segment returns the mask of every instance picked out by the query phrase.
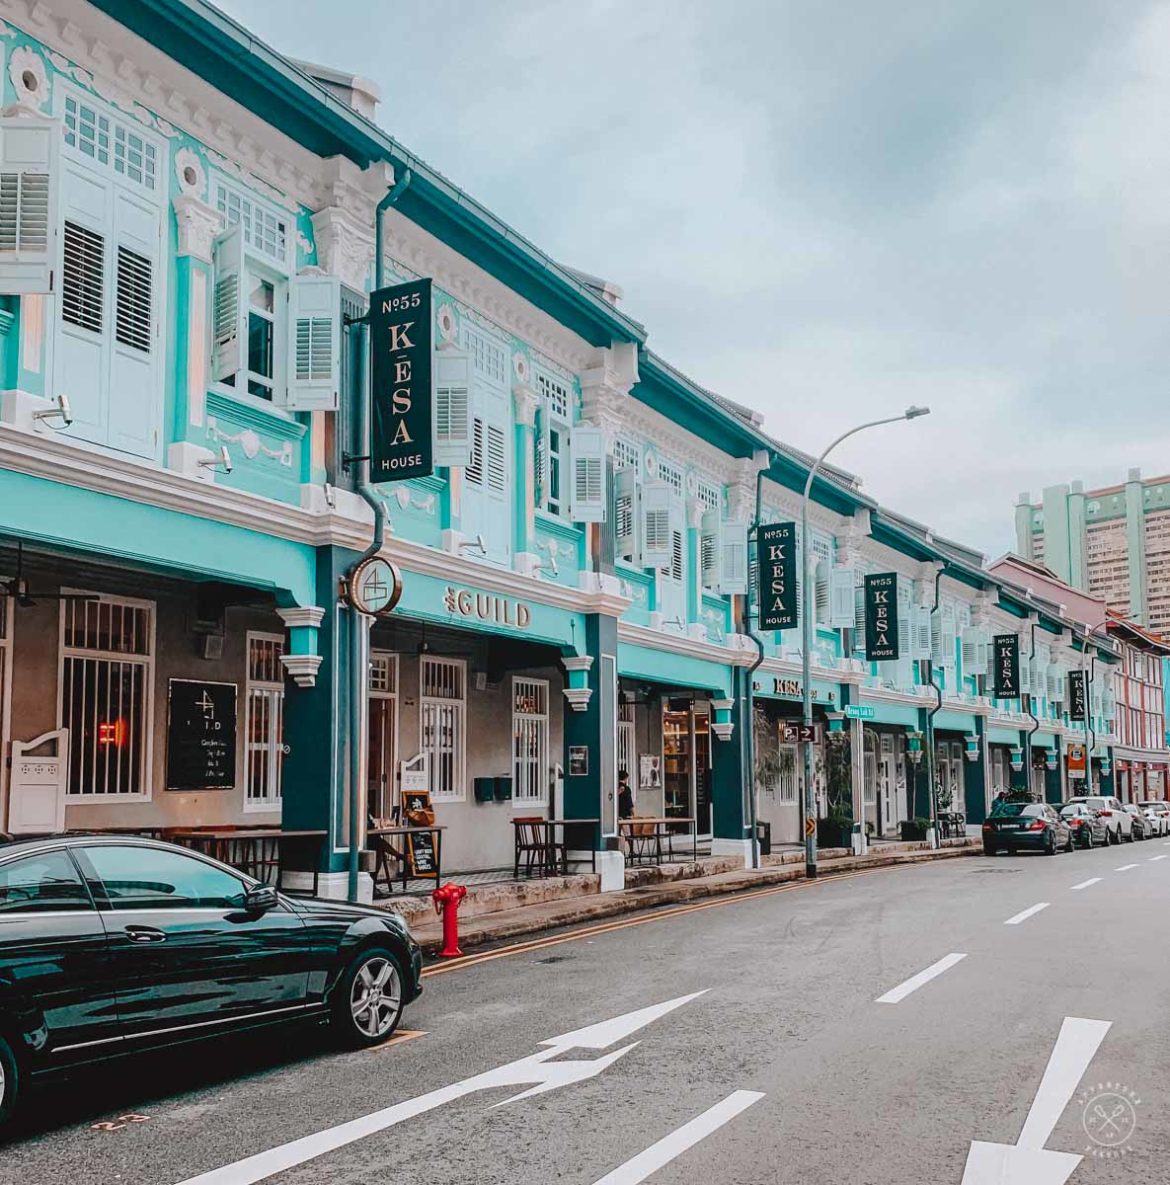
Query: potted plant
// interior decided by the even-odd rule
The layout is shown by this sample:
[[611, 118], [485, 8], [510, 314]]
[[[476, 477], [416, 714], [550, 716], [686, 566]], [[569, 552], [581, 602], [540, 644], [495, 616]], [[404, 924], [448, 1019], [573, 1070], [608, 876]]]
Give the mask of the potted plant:
[[824, 771], [828, 805], [827, 816], [818, 821], [818, 846], [848, 848], [852, 845], [853, 812], [851, 743], [848, 731], [840, 731], [827, 733], [824, 756]]
[[903, 842], [923, 842], [927, 839], [928, 831], [932, 823], [928, 818], [917, 817], [911, 820], [903, 820], [900, 825], [900, 837]]

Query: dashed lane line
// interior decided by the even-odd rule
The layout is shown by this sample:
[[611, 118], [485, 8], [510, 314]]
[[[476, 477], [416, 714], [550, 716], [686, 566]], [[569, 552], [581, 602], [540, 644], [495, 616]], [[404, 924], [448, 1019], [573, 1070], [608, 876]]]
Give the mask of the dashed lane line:
[[951, 953], [876, 999], [874, 1003], [896, 1004], [924, 985], [948, 970], [966, 957], [965, 953]]
[[1160, 855], [1148, 858], [1150, 862], [1155, 862], [1163, 860], [1170, 858], [1167, 854]]
[[1046, 902], [1040, 902], [1024, 910], [1005, 921], [1004, 925], [1018, 925], [1027, 920], [1036, 914], [1049, 907], [1050, 903]]
[[1071, 891], [1077, 891], [1085, 889], [1102, 881], [1102, 877], [1092, 877], [1075, 885], [1071, 886]]
[[1124, 872], [1138, 867], [1138, 863], [1130, 863], [1114, 869], [1117, 872]]

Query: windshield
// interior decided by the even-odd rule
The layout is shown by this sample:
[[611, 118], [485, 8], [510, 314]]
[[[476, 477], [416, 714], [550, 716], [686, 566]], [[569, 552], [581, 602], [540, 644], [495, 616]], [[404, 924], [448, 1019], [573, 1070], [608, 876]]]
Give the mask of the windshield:
[[1062, 817], [1069, 817], [1081, 814], [1085, 812], [1085, 808], [1080, 804], [1074, 804], [1063, 807], [1060, 812]]
[[1043, 808], [1038, 804], [998, 802], [993, 805], [992, 815], [998, 817], [1008, 817], [1035, 816], [1043, 814]]

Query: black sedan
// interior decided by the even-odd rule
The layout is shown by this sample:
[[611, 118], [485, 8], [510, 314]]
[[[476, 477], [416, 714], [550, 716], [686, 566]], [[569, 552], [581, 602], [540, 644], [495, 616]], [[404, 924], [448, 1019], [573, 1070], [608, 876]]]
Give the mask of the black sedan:
[[1097, 811], [1088, 806], [1083, 802], [1076, 802], [1061, 806], [1059, 814], [1068, 826], [1072, 834], [1074, 845], [1090, 849], [1097, 844], [1105, 845], [1109, 844], [1109, 829], [1106, 819]]
[[26, 1079], [82, 1062], [273, 1023], [307, 1019], [332, 1025], [342, 1043], [358, 1048], [385, 1041], [397, 1027], [403, 1008], [420, 993], [421, 954], [400, 917], [377, 910], [324, 901], [291, 899], [217, 861], [167, 843], [123, 837], [77, 836], [0, 843], [0, 1127], [11, 1114]]
[[1058, 851], [1071, 851], [1073, 847], [1072, 831], [1054, 808], [1046, 803], [1026, 803], [1001, 801], [995, 803], [991, 814], [982, 827], [984, 854], [993, 855], [1001, 849], [1010, 852], [1037, 851], [1053, 856]]

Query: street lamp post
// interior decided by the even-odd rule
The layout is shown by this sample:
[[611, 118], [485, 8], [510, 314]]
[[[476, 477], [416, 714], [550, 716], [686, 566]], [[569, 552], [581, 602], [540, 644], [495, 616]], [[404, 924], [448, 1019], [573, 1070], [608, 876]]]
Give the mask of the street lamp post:
[[802, 702], [804, 787], [803, 794], [806, 867], [806, 878], [815, 878], [817, 874], [816, 814], [814, 788], [814, 751], [812, 737], [811, 651], [813, 638], [812, 617], [815, 610], [815, 591], [809, 579], [809, 561], [810, 549], [808, 513], [812, 485], [820, 467], [831, 451], [848, 438], [867, 429], [904, 420], [911, 420], [930, 413], [927, 407], [911, 406], [902, 414], [860, 424], [839, 436], [827, 446], [810, 468], [804, 489], [801, 507], [801, 535], [800, 558], [803, 595], [800, 610], [802, 633]]

